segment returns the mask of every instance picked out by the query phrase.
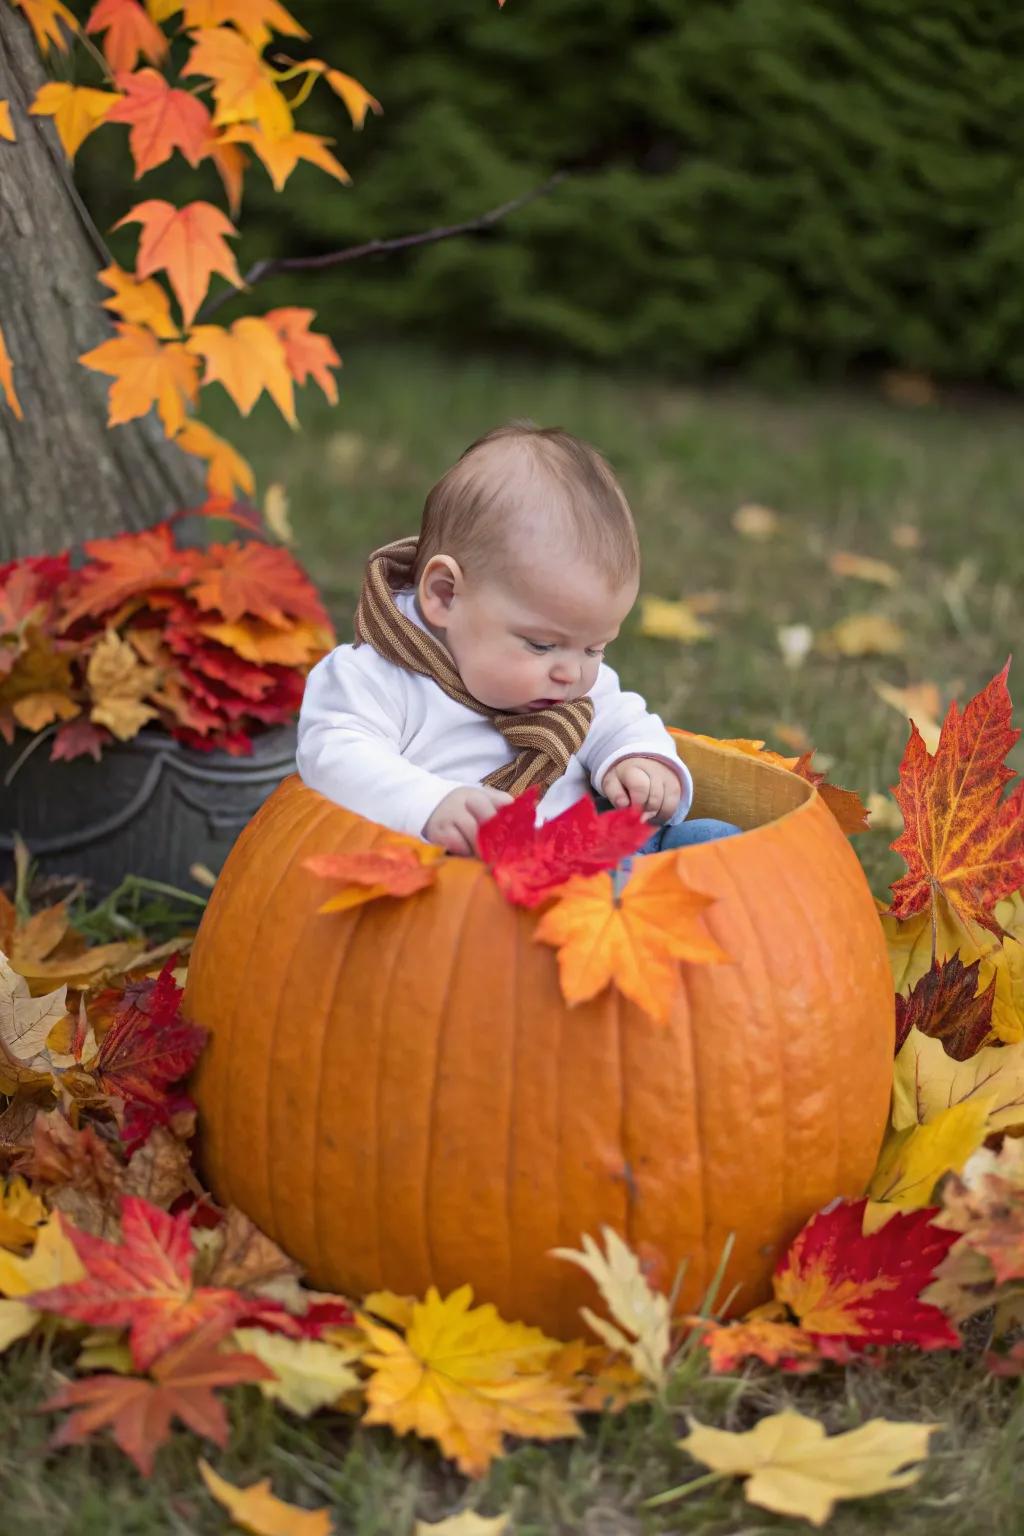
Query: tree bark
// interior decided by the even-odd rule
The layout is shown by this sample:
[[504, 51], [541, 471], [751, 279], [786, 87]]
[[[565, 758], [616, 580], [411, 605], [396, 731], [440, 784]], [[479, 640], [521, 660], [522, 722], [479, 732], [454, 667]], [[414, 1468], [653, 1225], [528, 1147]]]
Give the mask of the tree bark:
[[0, 561], [31, 553], [54, 552], [90, 537], [138, 529], [203, 499], [200, 467], [166, 439], [155, 416], [112, 428], [107, 427], [107, 378], [83, 367], [77, 357], [112, 335], [109, 315], [99, 305], [105, 293], [95, 274], [109, 260], [75, 190], [61, 145], [49, 120], [28, 116], [28, 108], [45, 76], [31, 31], [19, 12], [0, 0], [0, 100], [9, 100], [17, 142], [0, 141], [0, 322], [14, 366], [14, 381], [25, 418], [19, 422], [0, 394]]

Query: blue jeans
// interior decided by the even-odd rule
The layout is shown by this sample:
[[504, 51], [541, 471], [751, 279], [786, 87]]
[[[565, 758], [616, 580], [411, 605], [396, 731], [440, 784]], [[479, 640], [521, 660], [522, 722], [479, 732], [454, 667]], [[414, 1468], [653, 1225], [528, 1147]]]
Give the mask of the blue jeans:
[[698, 818], [677, 824], [658, 827], [651, 837], [637, 850], [641, 854], [654, 853], [721, 839], [739, 834], [742, 829], [726, 821], [713, 818]]

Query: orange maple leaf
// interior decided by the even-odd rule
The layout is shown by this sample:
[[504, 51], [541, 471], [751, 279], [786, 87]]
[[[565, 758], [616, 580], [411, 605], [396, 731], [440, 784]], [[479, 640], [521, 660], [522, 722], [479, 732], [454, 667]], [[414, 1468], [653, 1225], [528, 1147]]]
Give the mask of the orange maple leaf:
[[303, 861], [303, 867], [319, 878], [341, 881], [346, 888], [326, 901], [316, 910], [321, 914], [345, 910], [386, 896], [403, 897], [411, 895], [433, 884], [436, 878], [436, 865], [444, 856], [444, 850], [418, 840], [409, 839], [354, 853], [312, 855]]
[[186, 327], [190, 326], [208, 290], [212, 274], [217, 272], [237, 287], [244, 287], [233, 253], [226, 243], [226, 237], [237, 237], [237, 230], [220, 210], [208, 202], [196, 201], [179, 209], [169, 202], [152, 198], [134, 207], [115, 227], [130, 223], [142, 225], [136, 269], [138, 278], [146, 278], [161, 270], [166, 271], [181, 306]]
[[289, 372], [301, 387], [311, 375], [333, 405], [338, 401], [337, 385], [330, 370], [341, 365], [341, 360], [328, 337], [311, 333], [309, 327], [316, 314], [312, 310], [294, 307], [285, 307], [268, 311], [263, 318], [277, 336], [283, 347]]
[[363, 128], [368, 111], [380, 115], [383, 111], [380, 102], [353, 77], [332, 67], [321, 59], [305, 60], [294, 68], [299, 71], [323, 77], [334, 93], [340, 97], [349, 113], [353, 125], [358, 131]]
[[85, 366], [114, 377], [110, 392], [109, 425], [117, 425], [144, 415], [155, 406], [168, 436], [174, 436], [184, 423], [186, 405], [195, 403], [198, 368], [195, 360], [181, 343], [162, 342], [149, 330], [134, 324], [123, 323], [116, 326], [117, 336], [78, 358]]
[[309, 34], [277, 0], [184, 0], [185, 23], [186, 29], [211, 28], [230, 23], [256, 48], [263, 48], [270, 40], [273, 32], [305, 39]]
[[704, 929], [700, 915], [715, 899], [688, 887], [680, 877], [677, 859], [670, 855], [650, 855], [638, 860], [619, 895], [609, 874], [573, 878], [563, 889], [556, 904], [544, 914], [536, 930], [535, 939], [557, 947], [561, 990], [570, 1005], [589, 1000], [611, 983], [659, 1023], [667, 1022], [679, 985], [678, 961], [719, 964], [731, 958]]
[[68, 41], [61, 30], [61, 23], [73, 34], [78, 30], [77, 20], [67, 7], [59, 0], [13, 0], [14, 4], [22, 10], [31, 25], [41, 52], [46, 57], [51, 43], [62, 51], [67, 49]]
[[114, 264], [98, 273], [99, 280], [112, 290], [112, 296], [102, 301], [104, 307], [119, 316], [122, 320], [146, 328], [162, 339], [174, 339], [180, 334], [171, 316], [170, 302], [164, 288], [154, 279], [139, 280]]
[[60, 1426], [50, 1441], [56, 1447], [81, 1443], [101, 1428], [110, 1426], [116, 1444], [129, 1456], [145, 1477], [151, 1473], [156, 1450], [168, 1439], [175, 1417], [195, 1433], [222, 1447], [227, 1443], [229, 1426], [223, 1403], [213, 1395], [216, 1388], [272, 1379], [274, 1373], [253, 1355], [218, 1350], [219, 1328], [201, 1330], [165, 1352], [151, 1366], [152, 1380], [108, 1373], [68, 1384], [40, 1406], [42, 1411], [75, 1410]]
[[0, 99], [0, 140], [11, 142], [16, 142], [16, 136], [12, 121], [9, 101], [5, 99]]
[[317, 135], [295, 131], [276, 137], [269, 137], [258, 124], [234, 124], [224, 131], [221, 142], [246, 145], [253, 149], [264, 165], [276, 191], [281, 191], [300, 160], [308, 161], [347, 185], [351, 180], [349, 174], [327, 147], [335, 141]]
[[229, 210], [232, 218], [237, 219], [241, 206], [246, 168], [249, 163], [248, 158], [239, 146], [226, 142], [220, 137], [212, 137], [207, 152], [212, 160], [223, 185], [228, 201]]
[[262, 391], [266, 389], [290, 425], [296, 426], [293, 383], [284, 344], [274, 330], [263, 317], [247, 316], [234, 322], [229, 329], [212, 325], [200, 325], [193, 329], [187, 343], [189, 351], [206, 362], [203, 385], [220, 382], [244, 415], [248, 415]]
[[204, 75], [213, 81], [216, 107], [213, 121], [219, 125], [256, 120], [270, 137], [282, 136], [292, 131], [293, 119], [291, 109], [257, 50], [241, 35], [225, 26], [199, 30], [195, 35], [193, 47], [182, 76]]
[[323, 655], [334, 643], [332, 632], [328, 625], [303, 622], [294, 623], [289, 629], [282, 629], [263, 620], [244, 619], [233, 623], [206, 623], [196, 626], [202, 635], [227, 647], [245, 660], [257, 665], [309, 666]]
[[81, 574], [81, 589], [78, 595], [65, 606], [62, 627], [67, 628], [85, 615], [101, 616], [134, 596], [163, 588], [182, 588], [194, 574], [194, 565], [189, 553], [176, 549], [169, 525], [163, 523], [137, 533], [87, 541], [84, 547], [89, 562]]
[[207, 486], [211, 494], [232, 500], [236, 489], [251, 496], [255, 490], [255, 479], [251, 466], [230, 444], [204, 424], [191, 418], [178, 433], [175, 440], [181, 448], [207, 462]]
[[107, 114], [107, 121], [129, 125], [129, 145], [135, 165], [135, 179], [168, 160], [176, 147], [194, 168], [209, 152], [212, 126], [209, 112], [200, 100], [189, 92], [173, 88], [163, 74], [147, 67], [135, 73], [118, 73], [116, 83], [123, 97]]
[[227, 1332], [251, 1307], [251, 1302], [230, 1288], [193, 1286], [191, 1270], [193, 1251], [188, 1211], [172, 1216], [138, 1196], [126, 1195], [121, 1198], [122, 1241], [117, 1244], [68, 1225], [68, 1234], [87, 1273], [78, 1281], [30, 1293], [24, 1300], [36, 1309], [97, 1326], [129, 1329], [133, 1361], [138, 1370], [145, 1370], [166, 1350], [204, 1325]]
[[168, 54], [168, 40], [138, 0], [98, 0], [86, 23], [87, 33], [107, 33], [102, 49], [114, 73], [132, 69], [141, 54], [155, 64], [160, 64]]
[[218, 610], [230, 625], [248, 614], [284, 629], [289, 628], [295, 617], [326, 625], [327, 619], [314, 587], [305, 573], [287, 550], [255, 540], [244, 544], [234, 543], [212, 546], [207, 552], [210, 565], [191, 592], [195, 600], [202, 608]]
[[1012, 705], [1006, 682], [1010, 662], [960, 713], [956, 702], [950, 704], [934, 756], [929, 753], [914, 723], [893, 794], [903, 813], [905, 830], [891, 846], [907, 863], [907, 873], [892, 885], [891, 913], [902, 920], [927, 907], [940, 890], [961, 919], [976, 922], [996, 933], [1001, 931], [991, 911], [997, 901], [1024, 886], [1024, 779], [1004, 799], [1003, 788], [1015, 775], [1004, 759], [1021, 734], [1012, 727]]
[[23, 412], [15, 389], [13, 377], [13, 363], [8, 350], [2, 328], [0, 328], [0, 384], [9, 405], [14, 414], [19, 420], [23, 419]]
[[65, 152], [72, 160], [82, 143], [108, 116], [120, 99], [117, 94], [61, 82], [50, 82], [41, 86], [29, 110], [31, 115], [52, 117]]

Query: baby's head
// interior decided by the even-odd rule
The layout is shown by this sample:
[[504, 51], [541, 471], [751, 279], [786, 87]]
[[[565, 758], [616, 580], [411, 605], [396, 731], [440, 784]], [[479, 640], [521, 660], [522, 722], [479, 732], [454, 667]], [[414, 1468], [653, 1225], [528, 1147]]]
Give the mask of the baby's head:
[[491, 708], [522, 712], [584, 696], [594, 685], [605, 646], [613, 640], [637, 596], [640, 550], [627, 500], [606, 461], [590, 446], [561, 431], [517, 423], [494, 430], [474, 443], [428, 494], [423, 515], [415, 576], [419, 607], [425, 621], [447, 644], [469, 693]]

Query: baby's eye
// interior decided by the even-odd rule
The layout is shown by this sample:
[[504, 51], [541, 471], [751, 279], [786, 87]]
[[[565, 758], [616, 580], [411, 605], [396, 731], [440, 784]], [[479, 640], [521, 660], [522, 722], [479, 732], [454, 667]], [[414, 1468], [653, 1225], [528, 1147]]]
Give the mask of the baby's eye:
[[549, 652], [555, 648], [553, 644], [536, 642], [523, 636], [524, 642], [528, 648], [536, 654], [541, 654]]
[[587, 648], [586, 653], [589, 657], [596, 658], [603, 658], [606, 649], [603, 646], [599, 648]]

